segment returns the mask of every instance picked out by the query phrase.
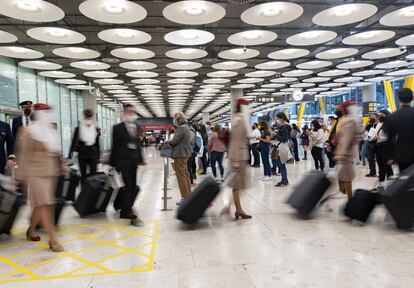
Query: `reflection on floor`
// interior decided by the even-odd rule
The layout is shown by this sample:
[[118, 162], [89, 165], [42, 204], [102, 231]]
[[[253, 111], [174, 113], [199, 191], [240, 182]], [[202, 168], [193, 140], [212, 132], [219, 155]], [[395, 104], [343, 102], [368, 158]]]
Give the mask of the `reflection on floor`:
[[[370, 223], [364, 227], [352, 225], [341, 214], [346, 197], [335, 198], [329, 204], [334, 208], [334, 212], [318, 211], [313, 219], [305, 221], [297, 219], [285, 202], [292, 188], [312, 166], [311, 160], [288, 165], [290, 188], [277, 188], [273, 185], [280, 178], [275, 176], [273, 183], [257, 181], [262, 172], [259, 168], [249, 170], [250, 187], [244, 194], [242, 199], [245, 210], [253, 215], [253, 220], [235, 220], [218, 217], [219, 212], [230, 196], [229, 189], [224, 188], [222, 193], [196, 229], [188, 229], [175, 220], [175, 211], [162, 212], [162, 163], [155, 150], [147, 150], [147, 165], [139, 170], [141, 193], [135, 207], [148, 226], [142, 229], [126, 226], [125, 222], [117, 220], [115, 211], [110, 207], [105, 215], [99, 215], [82, 219], [69, 206], [64, 210], [61, 235], [68, 253], [58, 254], [50, 252], [44, 247], [22, 241], [19, 237], [27, 224], [28, 208], [24, 209], [15, 228], [18, 233], [12, 238], [2, 237], [0, 241], [0, 281], [5, 281], [27, 278], [40, 280], [1, 284], [1, 288], [32, 287], [79, 287], [83, 288], [130, 287], [194, 288], [209, 287], [237, 288], [254, 287], [258, 288], [271, 287], [360, 287], [369, 288], [388, 287], [397, 288], [414, 287], [414, 234], [401, 232], [384, 223], [385, 211], [381, 206], [375, 210]], [[376, 179], [365, 178], [366, 169], [361, 166], [355, 183], [355, 188], [373, 188]], [[169, 178], [170, 195], [174, 198], [168, 201], [169, 208], [176, 208], [175, 203], [179, 197], [174, 175]], [[19, 270], [9, 262], [20, 264], [25, 270]], [[129, 273], [113, 274], [107, 270]], [[130, 271], [141, 268], [149, 272]], [[153, 252], [154, 256], [153, 270], [151, 266]], [[31, 273], [42, 276], [36, 279]]]

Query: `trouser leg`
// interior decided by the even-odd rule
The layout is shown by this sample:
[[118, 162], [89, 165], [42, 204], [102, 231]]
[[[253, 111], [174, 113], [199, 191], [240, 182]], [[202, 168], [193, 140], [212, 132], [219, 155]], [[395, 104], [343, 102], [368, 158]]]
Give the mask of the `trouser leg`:
[[128, 214], [132, 212], [132, 207], [133, 207], [137, 183], [137, 165], [131, 163], [121, 170], [121, 174], [123, 179], [124, 185], [125, 185], [121, 192], [120, 198], [121, 214]]

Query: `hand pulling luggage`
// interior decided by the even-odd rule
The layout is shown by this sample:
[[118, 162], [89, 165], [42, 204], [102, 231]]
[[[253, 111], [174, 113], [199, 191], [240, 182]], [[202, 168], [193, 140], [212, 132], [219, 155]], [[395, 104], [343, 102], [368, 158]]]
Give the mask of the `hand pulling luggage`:
[[205, 211], [212, 202], [220, 192], [220, 187], [217, 183], [212, 177], [208, 177], [199, 184], [193, 191], [190, 195], [178, 209], [177, 219], [181, 220], [185, 223], [191, 225], [195, 224], [201, 218]]
[[308, 218], [331, 184], [331, 182], [327, 176], [321, 171], [314, 170], [307, 174], [300, 183], [294, 190], [288, 198], [287, 203], [297, 210], [298, 214], [303, 218]]
[[382, 194], [382, 198], [383, 202], [390, 213], [396, 222], [398, 228], [405, 229], [409, 229], [413, 228], [414, 220], [414, 165], [412, 165], [400, 175], [400, 177], [391, 183], [385, 190]]
[[371, 213], [376, 206], [381, 203], [381, 197], [380, 193], [376, 190], [367, 190], [359, 189], [355, 191], [353, 196], [347, 203], [344, 210], [344, 214], [351, 219], [360, 221], [365, 223], [368, 219]]
[[70, 169], [68, 175], [59, 177], [58, 182], [58, 186], [57, 190], [56, 197], [62, 197], [64, 200], [69, 201], [75, 201], [75, 197], [76, 189], [79, 183], [80, 178], [76, 169]]
[[[124, 192], [125, 186], [124, 186], [120, 188], [119, 189], [113, 204], [115, 210], [117, 210], [117, 211], [122, 209], [122, 196]], [[140, 190], [140, 187], [138, 186], [137, 185], [134, 193], [128, 201], [130, 201], [133, 203], [135, 202]]]
[[74, 204], [75, 209], [81, 217], [88, 215], [95, 214], [101, 212], [105, 212], [110, 199], [113, 192], [112, 182], [111, 177], [109, 177], [103, 173], [98, 173], [98, 174], [87, 177], [84, 183], [82, 183], [81, 191], [76, 200]]
[[21, 193], [8, 191], [4, 191], [4, 189], [0, 188], [0, 234], [10, 234], [13, 224], [17, 216], [19, 209], [24, 203], [24, 199]]

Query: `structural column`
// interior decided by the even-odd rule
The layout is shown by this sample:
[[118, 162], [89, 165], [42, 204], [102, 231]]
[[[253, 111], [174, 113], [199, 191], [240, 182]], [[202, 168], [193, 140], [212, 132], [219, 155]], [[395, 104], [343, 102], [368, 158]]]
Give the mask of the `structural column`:
[[361, 87], [362, 91], [362, 116], [363, 114], [364, 123], [366, 123], [371, 113], [377, 112], [376, 111], [377, 106], [376, 99], [376, 83], [369, 85]]

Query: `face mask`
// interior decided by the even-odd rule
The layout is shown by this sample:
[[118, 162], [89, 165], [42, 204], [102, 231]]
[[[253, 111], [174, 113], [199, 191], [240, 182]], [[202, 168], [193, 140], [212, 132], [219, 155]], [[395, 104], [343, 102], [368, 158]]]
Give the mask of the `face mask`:
[[335, 113], [336, 116], [340, 117], [344, 116], [343, 115], [342, 111], [338, 110], [336, 110]]
[[25, 116], [29, 116], [32, 112], [33, 111], [29, 108], [25, 108], [27, 109], [24, 109], [24, 114]]
[[85, 118], [84, 123], [89, 126], [93, 124], [94, 122], [94, 120], [92, 119], [86, 119]]
[[135, 121], [138, 117], [135, 115], [127, 115], [125, 118], [128, 123], [134, 123]]
[[328, 125], [331, 125], [333, 123], [330, 121], [328, 121]]
[[179, 125], [176, 119], [174, 119], [173, 122], [174, 126], [177, 126], [178, 128]]
[[279, 125], [283, 124], [280, 122], [283, 122], [279, 119], [276, 120], [276, 121], [278, 125]]

